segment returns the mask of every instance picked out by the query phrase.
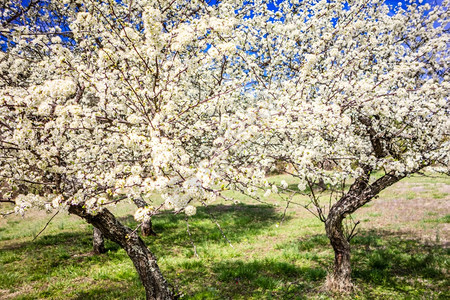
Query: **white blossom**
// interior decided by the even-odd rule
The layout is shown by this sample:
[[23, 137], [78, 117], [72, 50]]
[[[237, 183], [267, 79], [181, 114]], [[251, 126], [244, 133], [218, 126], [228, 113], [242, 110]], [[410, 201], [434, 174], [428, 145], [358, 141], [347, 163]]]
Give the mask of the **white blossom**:
[[187, 206], [186, 206], [184, 210], [186, 215], [188, 216], [192, 216], [196, 214], [196, 210], [197, 211], [195, 206], [189, 205]]

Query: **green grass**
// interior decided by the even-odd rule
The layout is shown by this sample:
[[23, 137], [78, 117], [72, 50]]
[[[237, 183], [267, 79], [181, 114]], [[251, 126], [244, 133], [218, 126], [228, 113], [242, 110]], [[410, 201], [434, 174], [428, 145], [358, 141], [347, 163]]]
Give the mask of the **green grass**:
[[431, 223], [450, 223], [450, 214], [448, 214], [440, 218], [432, 219], [425, 219], [424, 222]]
[[[292, 205], [280, 226], [284, 209], [282, 201], [274, 196], [267, 201], [280, 205], [272, 206], [251, 202], [234, 193], [229, 193], [243, 204], [216, 203], [208, 209], [199, 207], [195, 216], [189, 218], [190, 230], [199, 258], [195, 257], [191, 241], [186, 232], [185, 216], [166, 212], [153, 218], [154, 229], [159, 236], [143, 238], [148, 246], [156, 255], [163, 273], [184, 299], [334, 299], [340, 296], [325, 294], [321, 289], [333, 261], [333, 253], [324, 232], [323, 224], [301, 207]], [[106, 242], [107, 253], [102, 255], [92, 255], [91, 238], [92, 227], [74, 216], [58, 215], [42, 235], [32, 242], [32, 238], [41, 230], [50, 216], [40, 212], [32, 212], [24, 218], [16, 216], [1, 220], [0, 235], [0, 298], [21, 299], [143, 299], [144, 292], [133, 266], [125, 252], [112, 242]], [[388, 226], [383, 230], [363, 227], [352, 243], [353, 279], [359, 289], [347, 299], [445, 299], [449, 297], [449, 250], [441, 245], [426, 242], [405, 232], [392, 230], [392, 226], [400, 227], [422, 225], [434, 228], [449, 222], [449, 215], [441, 212], [438, 208], [424, 212], [424, 220], [411, 224], [406, 222]], [[379, 199], [394, 199], [393, 194], [413, 202], [433, 190], [444, 195], [440, 199], [448, 199], [448, 195], [439, 190], [439, 184], [450, 184], [448, 177], [427, 179], [412, 177], [405, 180], [406, 184], [426, 187], [415, 192], [394, 186]], [[127, 226], [133, 227], [137, 225], [130, 214], [134, 208], [128, 204], [122, 204], [113, 210]], [[361, 218], [378, 221], [384, 218], [386, 211], [361, 211]], [[229, 245], [209, 216], [211, 211], [233, 246]], [[294, 186], [295, 180], [282, 176], [274, 176], [275, 181], [283, 179]], [[377, 200], [364, 209], [376, 210]], [[307, 201], [304, 197], [297, 197], [297, 201]]]

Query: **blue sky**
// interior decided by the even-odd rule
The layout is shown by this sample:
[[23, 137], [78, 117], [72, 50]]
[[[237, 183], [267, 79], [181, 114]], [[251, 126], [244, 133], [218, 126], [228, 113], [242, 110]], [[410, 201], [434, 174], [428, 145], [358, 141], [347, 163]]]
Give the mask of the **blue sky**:
[[[385, 3], [387, 3], [391, 5], [397, 6], [399, 2], [403, 4], [402, 6], [403, 6], [408, 3], [409, 3], [409, 1], [397, 0], [386, 0]], [[423, 0], [422, 4], [428, 3], [432, 6], [437, 5], [442, 5], [442, 0]], [[417, 0], [416, 2], [418, 2]]]
[[[406, 4], [410, 2], [409, 1], [399, 0], [385, 0], [385, 4], [386, 3], [390, 5], [394, 8], [397, 7], [401, 3], [402, 7], [406, 7]], [[7, 50], [6, 38], [4, 35], [0, 34], [0, 48], [3, 52]], [[423, 5], [423, 4], [427, 3], [431, 5], [432, 6], [438, 5], [442, 5], [443, 0], [423, 0], [421, 4]], [[22, 0], [22, 4], [25, 6], [29, 5], [30, 0]], [[213, 5], [221, 1], [214, 0], [210, 0], [208, 4]], [[276, 0], [273, 2], [278, 3], [279, 3], [283, 0]], [[272, 6], [272, 9], [276, 10], [275, 6]], [[419, 0], [416, 0], [417, 3], [419, 3]]]

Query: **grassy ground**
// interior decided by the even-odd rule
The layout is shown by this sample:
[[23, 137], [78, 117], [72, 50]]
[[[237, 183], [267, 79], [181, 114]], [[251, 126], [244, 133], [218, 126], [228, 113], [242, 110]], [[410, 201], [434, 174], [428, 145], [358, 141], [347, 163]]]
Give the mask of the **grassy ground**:
[[[291, 204], [282, 223], [284, 204], [279, 198], [268, 199], [272, 206], [246, 201], [236, 205], [218, 203], [207, 209], [199, 207], [197, 215], [189, 218], [190, 232], [199, 257], [194, 256], [194, 249], [186, 230], [185, 216], [167, 213], [154, 217], [153, 224], [159, 236], [144, 238], [150, 248], [159, 258], [159, 264], [168, 281], [187, 299], [329, 299], [342, 297], [325, 293], [320, 289], [333, 260], [333, 255], [324, 232], [323, 224], [301, 207]], [[357, 212], [354, 218], [361, 221], [360, 232], [352, 241], [353, 278], [359, 289], [350, 299], [449, 299], [449, 267], [450, 177], [411, 177], [397, 184], [381, 194], [379, 198]], [[110, 241], [106, 245], [108, 252], [103, 255], [93, 255], [91, 251], [91, 227], [78, 218], [61, 214], [56, 217], [43, 234], [33, 242], [33, 238], [51, 217], [42, 212], [31, 212], [23, 220], [16, 216], [0, 219], [0, 299], [143, 299], [143, 290], [133, 266], [123, 250]], [[113, 210], [128, 226], [137, 226], [130, 214], [134, 208], [128, 204], [123, 204]], [[209, 215], [209, 211], [213, 214], [233, 246], [229, 245]], [[293, 180], [284, 176], [272, 178], [276, 181], [284, 179], [293, 184]], [[295, 202], [305, 202], [306, 198], [296, 197]]]

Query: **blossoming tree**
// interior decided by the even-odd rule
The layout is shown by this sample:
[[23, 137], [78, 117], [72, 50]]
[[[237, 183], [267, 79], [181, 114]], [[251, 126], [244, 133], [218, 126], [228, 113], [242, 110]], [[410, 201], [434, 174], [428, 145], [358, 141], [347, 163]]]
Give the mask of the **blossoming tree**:
[[[225, 1], [214, 6], [198, 1], [31, 1], [27, 6], [19, 1], [2, 11], [2, 19], [8, 26], [2, 34], [7, 35], [7, 51], [0, 54], [2, 79], [0, 97], [0, 178], [10, 189], [4, 200], [14, 202], [16, 212], [22, 214], [32, 206], [47, 209], [63, 209], [84, 219], [125, 250], [133, 262], [145, 288], [148, 299], [168, 299], [175, 296], [160, 272], [155, 258], [134, 230], [122, 225], [107, 208], [125, 199], [140, 199], [149, 203], [154, 192], [162, 193], [166, 205], [190, 215], [195, 213], [195, 207], [189, 204], [197, 199], [204, 203], [216, 198], [229, 178], [262, 177], [262, 172], [253, 172], [225, 166], [232, 152], [239, 153], [253, 127], [230, 118], [231, 113], [238, 110], [231, 104], [246, 97], [241, 91], [247, 76], [235, 61], [234, 55], [236, 48], [233, 43], [237, 3]], [[161, 205], [140, 207], [135, 214], [136, 220], [145, 221], [162, 209]], [[56, 15], [66, 26], [44, 26], [43, 19], [52, 25]], [[245, 156], [241, 161], [237, 166], [245, 167]]]
[[[257, 83], [253, 86], [257, 101], [254, 106], [261, 129], [266, 134], [259, 150], [260, 156], [289, 164], [292, 175], [298, 178], [298, 192], [310, 195], [313, 213], [324, 222], [327, 235], [335, 253], [334, 269], [326, 281], [331, 290], [351, 291], [350, 242], [353, 232], [345, 233], [343, 223], [345, 218], [376, 197], [379, 192], [405, 177], [430, 167], [449, 173], [450, 144], [449, 63], [448, 0], [440, 6], [410, 4], [406, 9], [390, 8], [381, 1], [320, 1], [285, 1], [272, 10], [262, 1], [255, 1], [253, 15], [245, 21], [242, 27], [246, 40], [242, 47], [251, 54], [247, 58], [248, 71]], [[330, 190], [323, 196], [312, 188], [319, 182], [324, 182]], [[284, 190], [290, 191], [285, 183]]]
[[[325, 208], [319, 194], [310, 195], [318, 217], [323, 221], [335, 253], [335, 268], [329, 279], [330, 289], [351, 290], [349, 236], [345, 236], [342, 226], [344, 218], [375, 197], [383, 189], [424, 167], [449, 166], [448, 39], [448, 12], [445, 5], [424, 13], [429, 8], [412, 6], [393, 12], [379, 1], [286, 1], [279, 4], [276, 11], [264, 1], [226, 1], [213, 5], [198, 1], [32, 1], [28, 4], [42, 4], [43, 8], [35, 10], [19, 1], [1, 12], [10, 44], [0, 58], [2, 81], [0, 97], [0, 177], [14, 191], [4, 201], [14, 201], [18, 214], [33, 206], [51, 209], [65, 209], [94, 225], [103, 234], [123, 247], [135, 265], [146, 290], [147, 298], [167, 299], [174, 296], [156, 264], [156, 259], [135, 232], [119, 223], [107, 207], [126, 199], [141, 199], [149, 203], [154, 192], [161, 193], [166, 205], [189, 214], [196, 213], [191, 201], [208, 202], [218, 197], [223, 189], [234, 188], [252, 195], [264, 180], [264, 168], [279, 160], [290, 163], [299, 182], [298, 190], [302, 191], [318, 182], [325, 182], [333, 191], [334, 204]], [[135, 218], [144, 222], [163, 207], [146, 206], [136, 210]], [[43, 26], [42, 14], [47, 14], [47, 22], [52, 23], [56, 14], [65, 26]], [[380, 169], [384, 175], [375, 179], [371, 173]], [[284, 183], [278, 190], [289, 189]]]

